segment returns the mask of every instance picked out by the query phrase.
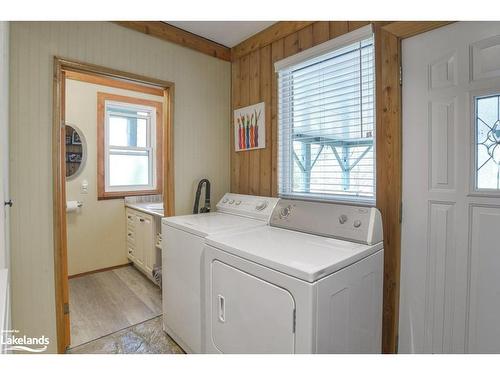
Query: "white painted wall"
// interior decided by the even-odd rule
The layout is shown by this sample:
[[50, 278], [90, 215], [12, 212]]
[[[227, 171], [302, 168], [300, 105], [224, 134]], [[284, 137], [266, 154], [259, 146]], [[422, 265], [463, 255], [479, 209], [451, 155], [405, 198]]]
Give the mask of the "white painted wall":
[[10, 65], [11, 69], [10, 106], [11, 113], [10, 140], [11, 193], [16, 203], [11, 212], [12, 281], [13, 327], [28, 335], [45, 335], [51, 337], [50, 352], [56, 352], [53, 241], [53, 215], [51, 153], [52, 121], [52, 89], [53, 57], [58, 56], [104, 66], [169, 81], [175, 82], [174, 138], [176, 214], [189, 213], [198, 180], [207, 176], [213, 183], [213, 198], [216, 202], [229, 187], [229, 170], [230, 150], [229, 135], [230, 113], [230, 63], [106, 22], [11, 22], [11, 50]]

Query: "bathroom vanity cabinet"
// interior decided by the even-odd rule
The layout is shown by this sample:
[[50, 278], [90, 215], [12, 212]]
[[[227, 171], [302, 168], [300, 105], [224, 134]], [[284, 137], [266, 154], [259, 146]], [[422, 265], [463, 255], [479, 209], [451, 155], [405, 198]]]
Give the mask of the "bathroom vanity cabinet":
[[156, 238], [156, 218], [152, 215], [132, 209], [126, 207], [127, 242], [127, 255], [129, 260], [150, 279], [154, 281], [152, 273], [153, 267], [157, 264]]

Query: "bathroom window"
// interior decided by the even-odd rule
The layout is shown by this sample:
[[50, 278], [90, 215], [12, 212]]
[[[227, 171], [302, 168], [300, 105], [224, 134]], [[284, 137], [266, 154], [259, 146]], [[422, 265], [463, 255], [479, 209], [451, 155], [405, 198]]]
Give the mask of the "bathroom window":
[[304, 51], [276, 63], [276, 70], [278, 74], [278, 142], [279, 196], [296, 198], [315, 200], [351, 201], [375, 204], [375, 84], [374, 43], [372, 30], [369, 26]]
[[500, 192], [500, 94], [494, 94], [492, 95], [480, 96], [474, 98], [475, 116], [474, 115], [475, 137], [475, 189], [478, 191], [493, 191]]
[[114, 198], [132, 195], [157, 194], [161, 193], [161, 141], [162, 137], [161, 116], [161, 103], [142, 99], [98, 93], [98, 116], [99, 120], [98, 133], [98, 157], [99, 161], [98, 176], [99, 183], [98, 190], [100, 199]]

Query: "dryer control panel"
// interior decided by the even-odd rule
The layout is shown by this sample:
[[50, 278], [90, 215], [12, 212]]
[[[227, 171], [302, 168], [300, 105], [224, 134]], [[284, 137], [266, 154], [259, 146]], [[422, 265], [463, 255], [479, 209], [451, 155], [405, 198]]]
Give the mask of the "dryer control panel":
[[375, 207], [368, 207], [339, 204], [284, 199], [280, 199], [271, 216], [270, 225], [277, 227], [309, 233], [322, 236], [347, 240], [370, 245], [383, 241], [382, 228], [382, 224], [380, 212]]
[[240, 194], [226, 193], [217, 204], [217, 211], [221, 212], [225, 212], [237, 215], [249, 217], [262, 220], [268, 222], [271, 215], [279, 199], [280, 198], [246, 195]]

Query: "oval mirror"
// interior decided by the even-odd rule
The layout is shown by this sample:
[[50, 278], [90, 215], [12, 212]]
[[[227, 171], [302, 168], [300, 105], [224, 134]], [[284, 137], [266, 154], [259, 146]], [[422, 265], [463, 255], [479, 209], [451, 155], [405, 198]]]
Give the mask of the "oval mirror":
[[66, 159], [66, 179], [70, 180], [78, 176], [81, 172], [83, 170], [86, 158], [86, 148], [85, 139], [82, 132], [74, 125], [66, 124], [65, 131]]

